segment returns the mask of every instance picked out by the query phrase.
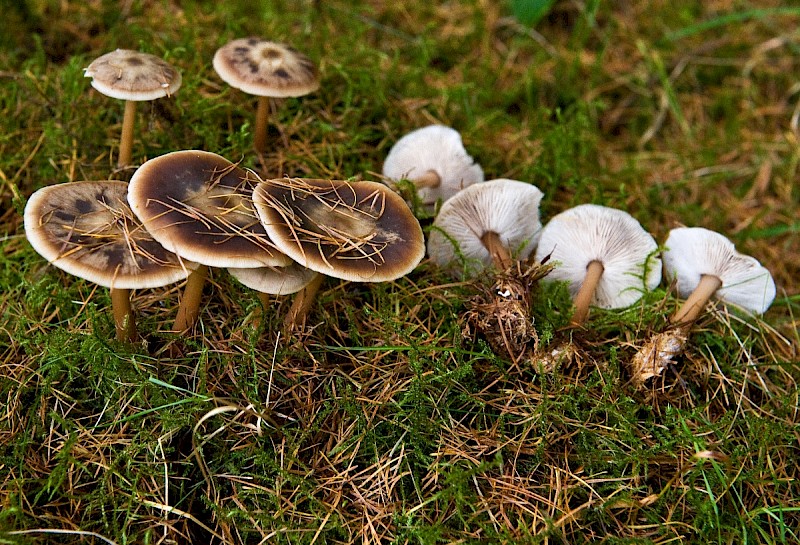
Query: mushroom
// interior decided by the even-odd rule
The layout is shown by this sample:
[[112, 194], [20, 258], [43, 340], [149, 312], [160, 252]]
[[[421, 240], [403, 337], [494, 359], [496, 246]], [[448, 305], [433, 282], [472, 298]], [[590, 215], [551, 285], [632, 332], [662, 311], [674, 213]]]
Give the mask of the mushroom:
[[194, 266], [164, 248], [145, 230], [128, 205], [126, 197], [128, 184], [120, 180], [74, 182], [48, 186], [35, 192], [26, 203], [24, 218], [26, 236], [35, 250], [55, 266], [69, 273], [110, 289], [117, 339], [132, 341], [136, 336], [136, 328], [130, 302], [130, 290], [159, 287], [184, 279], [189, 273], [188, 268]]
[[172, 95], [180, 88], [182, 80], [181, 75], [173, 66], [157, 56], [136, 51], [123, 49], [117, 49], [94, 60], [84, 71], [84, 76], [92, 78], [91, 85], [102, 94], [114, 98], [125, 100], [125, 106], [118, 161], [118, 167], [124, 167], [131, 162], [136, 105], [137, 101], [148, 101]]
[[[257, 292], [263, 308], [267, 308], [270, 302], [268, 295], [288, 295], [296, 293], [316, 282], [320, 284], [322, 277], [316, 272], [293, 262], [287, 266], [277, 267], [243, 268], [228, 268], [228, 272], [241, 283]], [[299, 311], [304, 314], [309, 310], [303, 306], [310, 304], [311, 299], [305, 298], [302, 302], [292, 306], [296, 315]], [[294, 321], [296, 317], [287, 318], [287, 320]]]
[[543, 193], [535, 186], [524, 182], [507, 179], [496, 179], [467, 187], [445, 201], [434, 222], [428, 239], [427, 251], [433, 262], [457, 276], [459, 272], [466, 272], [468, 276], [474, 276], [492, 265], [499, 270], [506, 270], [512, 263], [512, 256], [525, 260], [535, 247], [542, 225], [539, 218], [539, 208]]
[[549, 259], [557, 263], [548, 279], [554, 281], [566, 281], [574, 299], [575, 309], [572, 319], [573, 325], [582, 325], [587, 318], [590, 305], [606, 308], [621, 308], [629, 306], [640, 299], [645, 290], [652, 290], [659, 284], [661, 277], [661, 265], [657, 253], [657, 244], [651, 235], [629, 214], [620, 210], [586, 203], [567, 210], [553, 217], [542, 230], [535, 257], [540, 262]]
[[416, 186], [419, 199], [422, 203], [430, 208], [439, 200], [445, 201], [467, 186], [484, 181], [484, 175], [481, 168], [465, 150], [460, 134], [454, 129], [443, 125], [431, 125], [413, 131], [400, 138], [390, 150], [383, 164], [383, 176], [394, 181], [408, 179]]
[[663, 255], [665, 276], [676, 285], [677, 292], [685, 301], [669, 320], [672, 328], [652, 336], [633, 358], [631, 366], [634, 381], [639, 384], [654, 376], [659, 376], [675, 357], [683, 352], [691, 325], [699, 316], [712, 297], [752, 314], [762, 314], [768, 309], [776, 295], [776, 288], [771, 273], [755, 259], [737, 252], [733, 243], [723, 235], [707, 229], [682, 227], [671, 230], [665, 244], [666, 248]]
[[202, 291], [209, 266], [220, 267], [250, 268], [288, 265], [292, 261], [272, 245], [252, 206], [252, 189], [255, 183], [255, 177], [219, 155], [209, 152], [183, 149], [147, 161], [134, 174], [130, 183], [128, 199], [132, 209], [155, 239], [175, 253], [199, 264], [189, 277], [174, 325], [175, 331], [183, 331], [193, 326], [197, 319]]
[[687, 300], [669, 320], [673, 323], [693, 322], [699, 315], [712, 295], [724, 302], [737, 306], [752, 314], [762, 314], [769, 308], [776, 294], [776, 288], [770, 272], [755, 259], [737, 252], [733, 243], [721, 234], [702, 228], [691, 228], [684, 227], [671, 230], [665, 244], [666, 248], [663, 256], [665, 273], [668, 278], [675, 281], [679, 296]]
[[290, 46], [253, 37], [234, 40], [217, 50], [213, 59], [213, 66], [220, 78], [233, 87], [259, 97], [254, 130], [254, 148], [258, 154], [264, 153], [266, 145], [269, 98], [300, 97], [318, 90], [320, 84], [317, 68], [313, 61]]
[[[289, 178], [262, 181], [254, 190], [253, 197], [256, 209], [267, 232], [277, 247], [292, 259], [303, 266], [328, 276], [352, 281], [377, 282], [393, 280], [403, 276], [415, 268], [424, 255], [424, 239], [420, 225], [402, 198], [382, 184], [368, 181], [351, 182], [336, 180]], [[321, 277], [301, 294], [301, 299], [311, 299], [321, 282]], [[287, 319], [287, 326], [293, 327], [295, 320], [305, 318], [300, 311], [294, 319]]]

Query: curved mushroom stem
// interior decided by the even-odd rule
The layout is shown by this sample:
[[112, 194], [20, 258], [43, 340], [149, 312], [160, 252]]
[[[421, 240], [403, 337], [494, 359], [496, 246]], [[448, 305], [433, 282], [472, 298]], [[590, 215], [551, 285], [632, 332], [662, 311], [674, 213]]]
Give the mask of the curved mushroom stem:
[[486, 231], [481, 237], [481, 241], [489, 252], [495, 267], [500, 270], [505, 270], [512, 265], [512, 261], [510, 252], [508, 249], [502, 242], [498, 233], [491, 231]]
[[110, 293], [112, 301], [112, 307], [114, 318], [116, 334], [116, 339], [120, 341], [131, 342], [135, 340], [137, 335], [135, 321], [130, 301], [131, 289], [119, 289], [111, 288]]
[[206, 281], [208, 270], [208, 266], [204, 265], [200, 265], [189, 274], [182, 298], [176, 317], [173, 328], [174, 331], [183, 332], [194, 326], [198, 318], [203, 288]]
[[132, 159], [132, 151], [134, 136], [136, 106], [136, 102], [128, 100], [125, 104], [124, 114], [120, 142], [119, 154], [117, 164], [121, 168], [129, 165]]
[[670, 322], [674, 324], [688, 322], [694, 322], [705, 307], [710, 298], [722, 285], [721, 279], [713, 275], [701, 275], [700, 281], [693, 291], [680, 308], [670, 319]]
[[305, 322], [305, 319], [308, 314], [315, 299], [316, 294], [321, 286], [324, 279], [323, 275], [318, 273], [311, 282], [298, 292], [284, 320], [284, 331], [287, 334]]
[[575, 306], [575, 310], [571, 321], [573, 325], [582, 325], [588, 316], [589, 306], [604, 271], [604, 266], [600, 261], [594, 260], [587, 265], [586, 274], [574, 301]]
[[255, 151], [259, 154], [263, 154], [266, 148], [267, 133], [267, 129], [269, 114], [269, 97], [263, 96], [259, 96], [258, 99], [256, 116], [254, 130], [254, 145]]
[[434, 170], [429, 170], [424, 173], [418, 177], [411, 179], [412, 183], [418, 188], [435, 188], [440, 186], [441, 182], [441, 178], [438, 173]]

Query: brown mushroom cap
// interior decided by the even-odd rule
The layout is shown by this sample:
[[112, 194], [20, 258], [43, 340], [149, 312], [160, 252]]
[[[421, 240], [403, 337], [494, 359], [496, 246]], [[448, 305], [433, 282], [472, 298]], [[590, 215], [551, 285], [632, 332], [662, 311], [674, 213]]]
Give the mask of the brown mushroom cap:
[[317, 68], [313, 61], [290, 46], [253, 37], [234, 40], [218, 49], [213, 59], [213, 66], [221, 78], [230, 85], [252, 95], [275, 97], [296, 97], [308, 94], [319, 88], [319, 78]]
[[350, 182], [334, 180], [292, 178], [268, 180], [258, 184], [253, 195], [255, 206], [268, 233], [277, 246], [291, 258], [306, 267], [329, 276], [353, 281], [378, 282], [396, 279], [413, 270], [423, 257], [425, 249], [421, 227], [403, 199], [383, 184], [368, 181]]
[[104, 95], [122, 100], [137, 101], [146, 101], [172, 95], [180, 88], [182, 80], [181, 75], [173, 66], [157, 56], [132, 50], [118, 49], [94, 60], [85, 70], [84, 75], [92, 78], [91, 85]]
[[292, 261], [280, 252], [271, 242], [252, 205], [252, 189], [257, 178], [219, 155], [205, 151], [185, 150], [170, 153], [147, 161], [134, 174], [131, 180], [128, 197], [132, 210], [142, 221], [152, 236], [167, 248], [187, 259], [212, 267], [237, 267], [242, 268], [287, 265]]
[[41, 188], [28, 199], [24, 214], [26, 236], [34, 249], [54, 265], [69, 273], [106, 287], [118, 289], [137, 289], [163, 286], [186, 278], [193, 264], [185, 262], [162, 246], [147, 232], [128, 206], [126, 198], [128, 183], [110, 180], [65, 183]]

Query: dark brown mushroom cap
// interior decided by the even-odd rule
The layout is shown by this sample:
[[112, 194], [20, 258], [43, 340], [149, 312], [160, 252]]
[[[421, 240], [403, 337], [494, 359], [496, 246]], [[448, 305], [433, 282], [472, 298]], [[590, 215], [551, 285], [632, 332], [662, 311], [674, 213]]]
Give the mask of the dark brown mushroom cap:
[[173, 66], [157, 56], [132, 50], [118, 49], [94, 60], [85, 70], [84, 75], [92, 78], [91, 85], [104, 95], [122, 100], [137, 101], [145, 101], [173, 95], [180, 88], [182, 80], [181, 75]]
[[291, 258], [306, 267], [329, 276], [353, 281], [376, 282], [392, 280], [402, 276], [414, 269], [424, 255], [424, 240], [420, 225], [403, 199], [383, 184], [368, 181], [350, 182], [334, 180], [292, 178], [268, 180], [258, 184], [253, 195], [256, 210], [275, 244]]
[[24, 214], [26, 236], [35, 250], [54, 265], [69, 273], [109, 288], [124, 289], [152, 288], [166, 285], [186, 278], [194, 264], [183, 261], [154, 240], [131, 211], [126, 198], [128, 183], [110, 180], [77, 182], [48, 186], [37, 191], [28, 200]]
[[296, 97], [308, 94], [319, 88], [319, 74], [313, 61], [290, 46], [253, 37], [235, 40], [218, 49], [213, 59], [213, 66], [221, 78], [230, 85], [252, 95], [275, 97]]
[[155, 239], [172, 251], [191, 261], [214, 267], [237, 267], [242, 268], [285, 265], [292, 262], [272, 244], [252, 205], [252, 189], [257, 178], [219, 155], [204, 151], [186, 150], [169, 153], [146, 162], [132, 175], [128, 197], [132, 209]]

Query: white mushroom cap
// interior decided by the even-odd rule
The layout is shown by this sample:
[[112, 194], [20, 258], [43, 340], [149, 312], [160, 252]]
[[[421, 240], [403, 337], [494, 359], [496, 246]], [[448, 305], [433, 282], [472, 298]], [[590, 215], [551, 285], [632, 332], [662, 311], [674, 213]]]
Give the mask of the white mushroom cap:
[[262, 293], [266, 293], [274, 295], [287, 295], [295, 293], [307, 286], [319, 274], [297, 263], [292, 264], [282, 267], [238, 268], [228, 268], [229, 273], [241, 283], [247, 287]]
[[173, 66], [157, 56], [132, 50], [118, 49], [94, 60], [85, 70], [84, 75], [92, 78], [91, 85], [104, 95], [114, 98], [131, 101], [146, 101], [172, 95], [180, 88], [182, 80], [181, 75]]
[[221, 78], [230, 85], [252, 95], [274, 97], [278, 98], [303, 96], [317, 90], [320, 84], [318, 72], [314, 62], [290, 46], [253, 37], [234, 40], [217, 50], [213, 59], [213, 67]]
[[445, 201], [462, 189], [475, 183], [483, 182], [484, 176], [482, 169], [465, 150], [460, 134], [452, 128], [440, 125], [431, 125], [413, 131], [400, 138], [389, 151], [383, 166], [383, 175], [391, 180], [412, 179], [421, 177], [429, 171], [435, 171], [441, 179], [439, 187], [420, 187], [417, 194], [424, 204], [433, 205], [439, 198]]
[[768, 309], [776, 295], [776, 288], [770, 272], [755, 259], [737, 252], [733, 243], [722, 235], [708, 229], [683, 227], [671, 230], [665, 244], [666, 248], [663, 256], [665, 273], [670, 280], [675, 280], [680, 297], [685, 298], [690, 295], [699, 282], [702, 275], [717, 276], [722, 282], [722, 286], [713, 294], [716, 298], [739, 307], [751, 313], [762, 314]]
[[644, 291], [654, 289], [661, 281], [661, 262], [656, 254], [657, 244], [653, 238], [632, 216], [621, 210], [590, 204], [585, 204], [567, 210], [553, 217], [543, 229], [535, 255], [537, 262], [547, 258], [558, 264], [545, 279], [551, 281], [567, 281], [573, 298], [578, 292], [591, 261], [599, 261], [603, 266], [603, 272], [590, 304], [604, 308], [620, 308], [628, 306], [640, 299]]
[[535, 186], [525, 182], [507, 179], [497, 179], [469, 186], [445, 201], [434, 222], [427, 246], [428, 254], [435, 263], [457, 275], [465, 269], [470, 276], [492, 265], [492, 256], [482, 241], [482, 237], [489, 232], [497, 233], [502, 243], [511, 253], [521, 259], [526, 259], [535, 247], [542, 227], [539, 215], [539, 208], [543, 193]]

